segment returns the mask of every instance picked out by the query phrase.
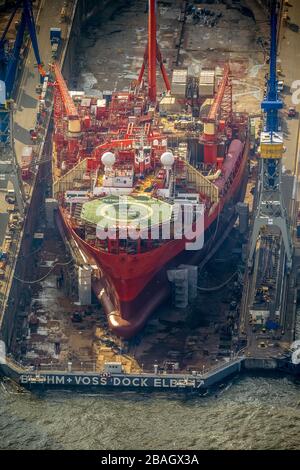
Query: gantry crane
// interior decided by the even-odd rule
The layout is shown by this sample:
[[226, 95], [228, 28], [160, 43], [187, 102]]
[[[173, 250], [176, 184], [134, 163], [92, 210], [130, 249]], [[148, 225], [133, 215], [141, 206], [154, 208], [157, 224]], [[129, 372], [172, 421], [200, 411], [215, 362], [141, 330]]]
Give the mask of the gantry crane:
[[260, 145], [261, 149], [260, 176], [258, 189], [259, 195], [258, 202], [250, 244], [250, 251], [248, 261], [248, 266], [251, 270], [253, 266], [253, 261], [256, 245], [261, 229], [275, 226], [279, 228], [282, 235], [286, 256], [287, 269], [290, 270], [292, 265], [292, 247], [291, 236], [288, 224], [288, 218], [281, 191], [282, 169], [282, 157], [284, 152], [283, 141], [283, 135], [279, 130], [279, 110], [283, 108], [283, 103], [279, 96], [277, 79], [276, 75], [277, 71], [276, 65], [277, 61], [277, 9], [276, 0], [271, 0], [271, 39], [270, 62], [270, 71], [266, 96], [261, 105], [262, 109], [265, 114], [265, 121], [264, 130], [261, 134], [261, 140]]
[[[0, 141], [1, 159], [0, 163], [1, 169], [1, 174], [6, 175], [7, 179], [11, 181], [14, 186], [18, 207], [22, 216], [24, 212], [25, 198], [14, 148], [13, 135], [13, 103], [12, 98], [20, 56], [22, 46], [24, 42], [24, 35], [27, 27], [30, 36], [41, 79], [46, 75], [41, 60], [38, 47], [35, 23], [32, 8], [32, 4], [31, 0], [18, 0], [0, 39]], [[13, 48], [10, 50], [7, 38], [7, 34], [14, 18], [19, 8], [22, 8], [21, 20], [18, 26], [16, 37]]]
[[[29, 32], [37, 64], [41, 77], [45, 77], [45, 72], [40, 57], [37, 39], [35, 23], [32, 8], [32, 4], [31, 0], [18, 0], [0, 39], [0, 106], [1, 110], [0, 117], [0, 142], [5, 143], [9, 143], [10, 135], [10, 102], [14, 88], [15, 80], [20, 57], [21, 48], [24, 42], [24, 36], [26, 28]], [[7, 38], [7, 34], [14, 18], [19, 8], [22, 8], [21, 20], [18, 26], [15, 42], [13, 48], [9, 51]]]

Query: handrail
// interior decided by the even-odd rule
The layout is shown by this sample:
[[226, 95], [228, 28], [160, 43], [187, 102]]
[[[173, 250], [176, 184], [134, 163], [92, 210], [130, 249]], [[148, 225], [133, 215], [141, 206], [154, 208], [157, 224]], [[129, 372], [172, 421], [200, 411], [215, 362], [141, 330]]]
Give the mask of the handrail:
[[[21, 373], [28, 373], [36, 375], [44, 375], [50, 372], [51, 374], [58, 375], [63, 373], [71, 375], [82, 374], [98, 374], [100, 375], [106, 372], [103, 370], [95, 370], [95, 363], [91, 363], [92, 367], [90, 369], [86, 369], [87, 363], [82, 363], [82, 367], [80, 370], [74, 369], [70, 370], [66, 367], [59, 369], [56, 364], [54, 365], [49, 364], [49, 369], [44, 364], [41, 369], [34, 368], [34, 366], [24, 366], [11, 357], [6, 357], [6, 365], [16, 372]], [[170, 373], [166, 371], [161, 371], [156, 374], [153, 372], [141, 372], [121, 373], [121, 375], [131, 376], [148, 377], [155, 375], [162, 377], [186, 378], [197, 377], [208, 378], [219, 370], [225, 369], [237, 363], [241, 362], [245, 359], [244, 356], [238, 357], [236, 356], [227, 362], [223, 361], [222, 363], [212, 367], [204, 372], [205, 371], [196, 371], [196, 375], [189, 371], [185, 371]]]

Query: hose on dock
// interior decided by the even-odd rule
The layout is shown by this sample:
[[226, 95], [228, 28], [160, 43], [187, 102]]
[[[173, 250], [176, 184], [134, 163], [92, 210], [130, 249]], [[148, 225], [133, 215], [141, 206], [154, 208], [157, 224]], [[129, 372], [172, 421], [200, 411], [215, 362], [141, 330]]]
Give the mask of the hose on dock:
[[235, 271], [230, 277], [230, 278], [220, 285], [215, 287], [209, 288], [202, 288], [197, 286], [197, 289], [202, 292], [214, 292], [220, 290], [228, 284], [235, 276], [239, 274], [239, 271]]
[[41, 278], [37, 280], [32, 281], [28, 281], [20, 279], [16, 276], [14, 276], [14, 279], [25, 284], [34, 284], [39, 283], [45, 280], [57, 266], [66, 266], [72, 263], [73, 261], [73, 259], [72, 259], [65, 263], [57, 263], [53, 265], [46, 275]]

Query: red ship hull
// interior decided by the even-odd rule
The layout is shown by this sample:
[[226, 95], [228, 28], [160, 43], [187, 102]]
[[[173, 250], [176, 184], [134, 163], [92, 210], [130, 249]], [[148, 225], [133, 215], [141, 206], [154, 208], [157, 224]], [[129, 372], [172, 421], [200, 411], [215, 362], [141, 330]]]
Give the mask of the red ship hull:
[[204, 245], [202, 249], [197, 251], [185, 251], [185, 240], [174, 240], [152, 251], [137, 255], [113, 254], [100, 251], [79, 237], [71, 225], [67, 216], [61, 209], [60, 214], [67, 237], [75, 239], [91, 263], [98, 266], [100, 273], [99, 278], [93, 281], [93, 288], [106, 313], [110, 329], [117, 335], [127, 339], [138, 333], [143, 327], [150, 316], [171, 294], [171, 285], [167, 277], [167, 270], [176, 267], [180, 264], [198, 265], [201, 260], [208, 260], [220, 243], [225, 238], [226, 230], [231, 227], [236, 219], [235, 204], [243, 199], [246, 187], [248, 144], [246, 144], [244, 150], [242, 159], [234, 179], [226, 194], [220, 201], [216, 209], [210, 214], [205, 217]]

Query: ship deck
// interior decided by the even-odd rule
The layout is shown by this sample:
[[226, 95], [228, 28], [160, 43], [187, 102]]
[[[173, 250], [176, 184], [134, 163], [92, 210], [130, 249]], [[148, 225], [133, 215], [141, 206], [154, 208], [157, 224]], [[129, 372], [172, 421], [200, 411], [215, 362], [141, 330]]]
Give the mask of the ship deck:
[[[146, 228], [152, 224], [162, 224], [169, 221], [172, 213], [172, 206], [166, 202], [143, 195], [137, 195], [135, 196], [110, 196], [96, 199], [83, 205], [81, 215], [81, 220], [90, 224], [95, 225], [99, 228], [113, 227], [117, 225], [120, 226], [123, 224], [127, 226], [132, 222]], [[154, 207], [159, 210], [159, 216], [157, 221], [153, 219]]]

